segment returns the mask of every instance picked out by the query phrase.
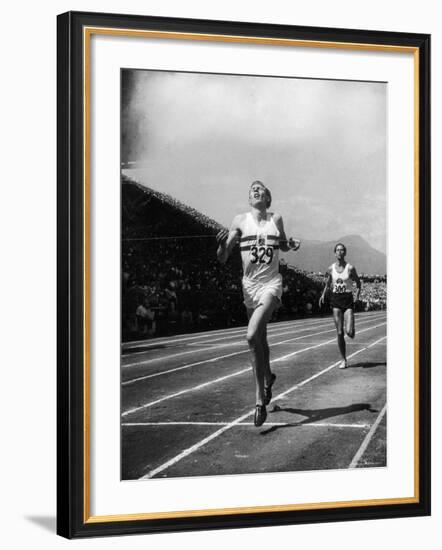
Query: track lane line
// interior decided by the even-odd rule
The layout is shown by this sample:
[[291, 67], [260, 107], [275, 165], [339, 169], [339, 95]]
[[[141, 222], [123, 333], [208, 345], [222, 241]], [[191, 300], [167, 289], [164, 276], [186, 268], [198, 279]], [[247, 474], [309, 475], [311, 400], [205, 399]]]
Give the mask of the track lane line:
[[[152, 347], [164, 344], [188, 341], [189, 340], [195, 340], [199, 338], [209, 338], [229, 332], [232, 336], [236, 333], [240, 334], [247, 331], [247, 325], [239, 327], [228, 328], [187, 335], [183, 336], [179, 335], [172, 337], [161, 337], [142, 340], [131, 342], [126, 342], [121, 344], [122, 349], [142, 347], [145, 346]], [[312, 327], [317, 324], [329, 319], [333, 319], [331, 315], [327, 317], [308, 319], [297, 319], [289, 321], [284, 321], [273, 323], [269, 323], [268, 330], [273, 329], [277, 330], [289, 326], [298, 326], [302, 324], [309, 323]], [[354, 314], [356, 318], [362, 317], [367, 318], [371, 318], [386, 313], [386, 311], [377, 311], [369, 314], [363, 313]], [[138, 353], [146, 353], [144, 352], [133, 352], [133, 354]], [[130, 352], [126, 356], [132, 355]]]
[[[171, 337], [163, 337], [153, 338], [131, 342], [125, 342], [120, 345], [122, 349], [142, 347], [146, 345], [149, 346], [194, 340], [201, 338], [209, 338], [227, 333], [232, 335], [246, 331], [248, 325], [243, 325], [243, 326], [207, 331], [194, 334], [170, 336]], [[272, 328], [276, 329], [295, 324], [296, 326], [308, 322], [313, 325], [330, 318], [332, 319], [332, 315], [328, 317], [308, 319], [296, 319], [289, 321], [284, 321], [273, 323], [269, 323], [268, 328]], [[371, 315], [379, 314], [381, 312], [377, 312]]]
[[[122, 368], [126, 368], [138, 366], [144, 366], [155, 362], [162, 361], [190, 354], [196, 354], [205, 351], [209, 351], [212, 349], [219, 349], [223, 347], [227, 347], [237, 345], [236, 341], [227, 343], [215, 345], [211, 347], [206, 347], [198, 349], [193, 349], [186, 351], [182, 351], [174, 354], [148, 359], [141, 361], [123, 364], [121, 366]], [[292, 333], [304, 332], [312, 329], [310, 328], [306, 328], [296, 331], [291, 330], [286, 332], [268, 335], [269, 336], [280, 336]], [[244, 343], [244, 333], [239, 335], [226, 337], [226, 339], [237, 338], [238, 343]], [[319, 325], [319, 327], [325, 326], [329, 326], [330, 323], [324, 323], [323, 325]], [[204, 343], [210, 345], [210, 341]], [[198, 342], [199, 345], [202, 345], [202, 342]], [[217, 339], [214, 341], [218, 341], [221, 339]]]
[[189, 368], [203, 364], [215, 362], [219, 360], [242, 354], [247, 352], [249, 350], [245, 350], [238, 352], [234, 352], [220, 356], [215, 357], [210, 359], [206, 359], [196, 362], [179, 366], [163, 371], [158, 372], [128, 380], [122, 382], [120, 386], [125, 386], [129, 385], [148, 379], [168, 374]]
[[[253, 408], [233, 421], [214, 432], [210, 435], [180, 453], [166, 462], [139, 478], [140, 480], [149, 479], [162, 472], [196, 451], [224, 433], [245, 420], [245, 419], [254, 414], [256, 408]], [[272, 401], [280, 399], [295, 390], [339, 365], [341, 361], [337, 361], [323, 370], [302, 382], [295, 385], [290, 389], [275, 397]], [[386, 338], [386, 335], [366, 347], [362, 348], [348, 356], [349, 359], [374, 346]]]
[[352, 460], [348, 468], [351, 469], [355, 469], [364, 454], [376, 431], [386, 412], [386, 403], [383, 408], [379, 414], [376, 420], [372, 425], [370, 430], [364, 439], [360, 447], [355, 455]]
[[[130, 385], [138, 382], [164, 375], [207, 363], [215, 362], [219, 360], [243, 354], [249, 352], [248, 347], [247, 349], [203, 360], [188, 364], [181, 365], [170, 369], [149, 374], [123, 381], [120, 385], [125, 386]], [[337, 329], [333, 328], [325, 331], [321, 331], [316, 333], [296, 337], [279, 342], [271, 343], [272, 348], [279, 345], [290, 343], [312, 336], [317, 336], [321, 334], [325, 334], [331, 332], [333, 332]], [[371, 320], [361, 321], [359, 325], [371, 322]], [[358, 333], [363, 332], [363, 331], [358, 331]]]
[[[169, 355], [162, 356], [135, 362], [121, 364], [121, 368], [142, 367], [159, 361], [163, 361], [177, 357], [205, 351], [238, 345], [245, 342], [243, 340], [243, 335], [231, 336], [211, 341], [213, 342], [218, 341], [223, 339], [238, 338], [237, 342], [231, 342], [223, 344], [219, 344], [211, 347], [206, 347], [198, 349], [192, 349], [187, 351], [183, 351]], [[326, 323], [315, 325], [317, 326], [304, 328], [297, 330], [292, 329], [285, 332], [280, 332], [276, 333], [276, 331], [268, 335], [269, 338], [274, 337], [278, 337], [290, 334], [296, 334], [301, 332], [305, 332], [310, 330], [327, 326], [330, 326], [330, 322], [324, 322]], [[359, 324], [372, 321], [373, 319], [362, 321]], [[384, 316], [380, 315], [375, 320], [379, 319]], [[204, 343], [209, 345], [210, 341]], [[203, 344], [201, 341], [197, 344]]]
[[[145, 404], [128, 410], [122, 413], [122, 417], [135, 413], [160, 403], [186, 394], [190, 392], [199, 390], [242, 374], [252, 370], [251, 366], [215, 379], [213, 379], [193, 387], [181, 390], [172, 394], [167, 395]], [[298, 354], [327, 345], [336, 341], [336, 339], [332, 338], [321, 343], [298, 350], [288, 355], [291, 357]], [[386, 322], [364, 329], [359, 332], [366, 332], [387, 324]], [[270, 361], [271, 364], [287, 359], [287, 355], [282, 358], [278, 358]]]
[[[359, 345], [368, 345], [371, 343], [369, 342], [356, 342], [350, 341], [352, 342], [346, 341], [346, 345], [354, 345], [352, 346]], [[321, 342], [316, 341], [312, 341], [310, 342], [302, 342], [302, 344], [316, 344]], [[294, 342], [293, 345], [300, 345], [301, 343]], [[387, 343], [383, 343], [380, 345], [387, 345]]]

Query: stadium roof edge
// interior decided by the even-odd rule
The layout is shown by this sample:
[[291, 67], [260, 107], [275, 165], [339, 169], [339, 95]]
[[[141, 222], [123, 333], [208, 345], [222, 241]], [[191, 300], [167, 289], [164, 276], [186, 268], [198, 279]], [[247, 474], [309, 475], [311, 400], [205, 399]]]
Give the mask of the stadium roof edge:
[[170, 206], [177, 209], [184, 214], [200, 218], [200, 221], [215, 229], [222, 229], [223, 227], [220, 223], [206, 215], [174, 198], [171, 196], [163, 192], [157, 191], [148, 186], [125, 174], [121, 174], [122, 182], [124, 184], [130, 184], [135, 186], [143, 192], [155, 196]]

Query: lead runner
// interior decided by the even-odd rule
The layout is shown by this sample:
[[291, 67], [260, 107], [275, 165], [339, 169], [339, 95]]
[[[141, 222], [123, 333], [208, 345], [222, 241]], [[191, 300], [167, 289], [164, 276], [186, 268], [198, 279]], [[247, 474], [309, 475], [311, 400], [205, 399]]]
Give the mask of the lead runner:
[[281, 303], [282, 289], [282, 277], [279, 272], [279, 251], [298, 250], [301, 241], [291, 238], [287, 240], [281, 215], [266, 211], [271, 205], [272, 198], [270, 191], [261, 181], [254, 181], [249, 190], [250, 212], [238, 215], [233, 219], [230, 230], [222, 229], [216, 237], [218, 243], [217, 256], [219, 261], [224, 264], [227, 260], [237, 242], [239, 242], [243, 268], [243, 277], [242, 282], [244, 301], [248, 317], [247, 341], [251, 352], [256, 393], [256, 404], [254, 422], [256, 427], [262, 426], [267, 417], [266, 405], [270, 403], [272, 395], [272, 385], [277, 377], [271, 372], [269, 358], [269, 348], [267, 340], [267, 324], [272, 314]]

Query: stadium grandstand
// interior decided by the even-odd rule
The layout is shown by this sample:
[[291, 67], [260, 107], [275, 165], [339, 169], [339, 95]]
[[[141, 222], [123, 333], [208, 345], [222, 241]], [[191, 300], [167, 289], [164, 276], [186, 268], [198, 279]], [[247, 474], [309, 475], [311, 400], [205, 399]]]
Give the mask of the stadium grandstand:
[[[222, 227], [219, 223], [168, 195], [151, 189], [122, 174], [122, 330], [123, 342], [151, 336], [160, 336], [244, 325], [247, 321], [241, 293], [241, 261], [238, 247], [225, 266], [220, 265], [216, 258], [216, 234]], [[322, 275], [304, 272], [280, 260], [280, 271], [283, 277], [283, 289], [282, 306], [274, 313], [274, 320], [287, 320], [321, 313], [318, 303], [324, 280]], [[372, 279], [366, 276], [360, 309], [384, 309], [386, 304], [386, 278]]]

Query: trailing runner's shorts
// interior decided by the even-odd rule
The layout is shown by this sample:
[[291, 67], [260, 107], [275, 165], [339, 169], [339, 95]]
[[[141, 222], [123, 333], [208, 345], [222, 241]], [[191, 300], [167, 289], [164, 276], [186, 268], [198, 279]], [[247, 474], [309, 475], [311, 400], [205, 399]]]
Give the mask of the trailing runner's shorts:
[[244, 277], [242, 281], [244, 302], [247, 309], [255, 309], [261, 302], [264, 296], [268, 293], [272, 294], [280, 303], [282, 294], [282, 278], [280, 274], [277, 274], [277, 276], [269, 281], [264, 282], [257, 280]]
[[352, 292], [336, 293], [332, 292], [330, 296], [330, 304], [332, 308], [336, 308], [340, 309], [344, 311], [348, 309], [354, 309], [354, 305], [353, 294]]

